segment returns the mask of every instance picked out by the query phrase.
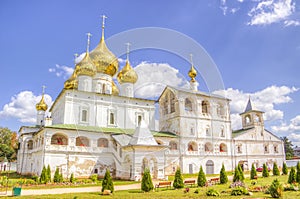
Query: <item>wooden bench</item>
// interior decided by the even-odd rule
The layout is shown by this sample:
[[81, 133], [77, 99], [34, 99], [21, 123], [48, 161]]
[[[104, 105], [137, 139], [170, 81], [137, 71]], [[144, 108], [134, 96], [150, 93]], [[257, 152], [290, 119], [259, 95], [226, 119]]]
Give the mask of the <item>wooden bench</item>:
[[258, 176], [255, 176], [252, 178], [257, 180], [258, 178]]
[[196, 184], [196, 180], [185, 180], [184, 183], [184, 185], [188, 185], [192, 186]]
[[215, 184], [219, 183], [220, 181], [220, 179], [218, 178], [211, 178], [209, 181], [212, 185]]
[[167, 188], [171, 187], [171, 181], [164, 181], [160, 182], [157, 182], [159, 183], [155, 185], [155, 189], [158, 188], [167, 187]]

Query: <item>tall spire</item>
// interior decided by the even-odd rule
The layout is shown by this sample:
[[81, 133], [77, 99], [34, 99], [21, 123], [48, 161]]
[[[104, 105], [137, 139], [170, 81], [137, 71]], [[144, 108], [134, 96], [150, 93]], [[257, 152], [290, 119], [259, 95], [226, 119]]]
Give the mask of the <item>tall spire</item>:
[[87, 46], [86, 53], [90, 52], [89, 51], [90, 45], [90, 37], [93, 35], [91, 33], [87, 33]]
[[101, 39], [104, 40], [104, 35], [105, 23], [105, 19], [108, 17], [104, 15], [100, 16], [102, 17], [102, 35]]
[[246, 108], [244, 112], [252, 111], [253, 109], [251, 101], [250, 94], [249, 97], [248, 102]]

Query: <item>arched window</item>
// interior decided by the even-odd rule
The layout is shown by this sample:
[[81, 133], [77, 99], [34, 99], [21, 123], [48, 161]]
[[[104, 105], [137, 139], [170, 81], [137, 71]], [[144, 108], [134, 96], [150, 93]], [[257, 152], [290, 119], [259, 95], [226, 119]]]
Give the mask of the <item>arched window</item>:
[[58, 133], [56, 134], [54, 134], [51, 138], [51, 145], [68, 145], [68, 137], [62, 134]]
[[210, 142], [206, 142], [208, 143], [205, 143], [205, 152], [213, 152], [213, 146]]
[[245, 118], [245, 123], [248, 124], [251, 122], [250, 114], [249, 116], [248, 114]]
[[221, 143], [219, 148], [220, 152], [227, 152], [227, 145], [223, 143]]
[[110, 112], [109, 117], [109, 124], [115, 124], [115, 116], [113, 112]]
[[157, 144], [159, 145], [163, 145], [163, 142], [160, 140], [156, 140]]
[[224, 107], [223, 104], [219, 103], [218, 105], [217, 103], [217, 114], [220, 118], [221, 117], [225, 115]]
[[76, 146], [89, 146], [89, 139], [88, 138], [83, 136], [80, 136], [76, 138]]
[[203, 101], [202, 102], [202, 113], [205, 114], [209, 114], [209, 102], [205, 100]]
[[170, 97], [169, 95], [170, 99], [170, 111], [171, 113], [175, 112], [175, 96], [172, 91], [171, 93], [170, 91]]
[[261, 122], [260, 116], [257, 114], [255, 116], [255, 120], [254, 118], [255, 122]]
[[186, 98], [185, 101], [185, 110], [188, 111], [192, 111], [192, 103], [190, 99]]
[[193, 142], [189, 142], [188, 145], [188, 151], [198, 151], [197, 143]]
[[210, 131], [210, 127], [208, 125], [205, 130], [206, 134], [206, 136], [210, 136], [211, 135]]
[[242, 153], [242, 144], [238, 144], [237, 147], [237, 153]]
[[169, 146], [171, 151], [172, 150], [177, 150], [177, 143], [174, 141], [170, 141]]
[[221, 127], [221, 131], [220, 135], [221, 137], [225, 137], [225, 133], [224, 126]]
[[102, 147], [107, 148], [108, 146], [108, 140], [105, 138], [99, 138], [97, 142], [98, 142], [97, 145], [98, 147]]
[[29, 140], [27, 144], [27, 148], [30, 150], [33, 149], [33, 141], [31, 140]]
[[88, 111], [84, 109], [83, 111], [82, 109], [81, 120], [83, 122], [87, 122], [87, 119]]

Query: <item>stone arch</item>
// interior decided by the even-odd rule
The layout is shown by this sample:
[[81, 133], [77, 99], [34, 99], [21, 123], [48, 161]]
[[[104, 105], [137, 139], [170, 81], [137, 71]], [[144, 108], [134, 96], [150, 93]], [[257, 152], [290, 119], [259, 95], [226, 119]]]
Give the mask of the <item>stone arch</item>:
[[188, 143], [188, 151], [198, 151], [198, 146], [196, 142], [192, 141]]
[[169, 95], [170, 105], [170, 113], [176, 112], [175, 111], [175, 103], [176, 99], [175, 95], [171, 90]]
[[187, 98], [185, 100], [185, 111], [192, 111], [193, 110], [192, 103], [191, 99]]
[[206, 163], [206, 174], [214, 174], [214, 162], [212, 160], [208, 160]]
[[89, 139], [87, 137], [83, 136], [80, 136], [76, 138], [76, 146], [84, 146], [88, 147], [89, 145]]
[[133, 173], [132, 160], [130, 156], [130, 155], [127, 154], [124, 158], [124, 167], [122, 168], [125, 174], [125, 178], [130, 179], [134, 178], [133, 177]]
[[213, 152], [213, 147], [212, 143], [208, 142], [206, 143], [205, 144], [205, 152]]
[[227, 145], [225, 143], [221, 143], [219, 147], [220, 152], [227, 152]]
[[157, 165], [157, 159], [154, 157], [152, 157], [149, 161], [149, 167], [150, 173], [153, 179], [157, 179], [158, 170]]
[[176, 141], [171, 141], [170, 140], [169, 145], [170, 150], [178, 150], [178, 145]]
[[202, 113], [205, 114], [209, 114], [209, 110], [210, 112], [209, 107], [210, 105], [208, 101], [207, 100], [203, 100], [205, 101], [202, 101], [201, 106], [202, 104]]
[[51, 145], [68, 145], [68, 136], [61, 133], [55, 133], [57, 134], [52, 135], [51, 140]]
[[29, 150], [33, 149], [33, 140], [29, 140], [27, 143], [27, 149]]
[[249, 114], [245, 116], [245, 124], [250, 124], [251, 122], [251, 116]]
[[141, 174], [143, 175], [144, 174], [144, 170], [147, 168], [149, 168], [149, 162], [147, 158], [145, 156], [142, 161]]
[[108, 146], [108, 139], [104, 138], [99, 138], [97, 141], [97, 146], [100, 147], [107, 148]]

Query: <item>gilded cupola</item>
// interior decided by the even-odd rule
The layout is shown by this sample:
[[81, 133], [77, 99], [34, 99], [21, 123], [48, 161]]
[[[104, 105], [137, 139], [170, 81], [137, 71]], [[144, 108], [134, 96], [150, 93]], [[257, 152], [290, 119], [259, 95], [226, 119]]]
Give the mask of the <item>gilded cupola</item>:
[[190, 55], [191, 59], [191, 68], [188, 73], [189, 77], [190, 77], [192, 82], [195, 82], [195, 78], [197, 75], [197, 71], [195, 70], [192, 58], [192, 54]]
[[132, 83], [132, 84], [136, 83], [136, 82], [138, 78], [137, 74], [133, 68], [131, 66], [129, 60], [129, 45], [130, 45], [128, 42], [127, 47], [127, 58], [126, 63], [123, 69], [118, 73], [117, 77], [118, 81], [120, 84], [125, 83]]
[[90, 57], [89, 51], [90, 39], [91, 34], [89, 33], [87, 33], [88, 37], [86, 53], [84, 57], [76, 66], [76, 75], [78, 76], [82, 75], [93, 76], [96, 74], [96, 68], [92, 61]]
[[116, 56], [107, 48], [104, 38], [104, 21], [106, 17], [107, 16], [103, 16], [102, 29], [102, 35], [101, 39], [99, 43], [94, 50], [91, 51], [90, 56], [90, 57], [92, 61], [96, 67], [97, 72], [100, 73], [109, 74], [107, 75], [113, 76], [117, 73], [119, 66], [118, 60]]
[[[71, 76], [68, 80], [65, 81], [64, 86], [65, 89], [77, 89], [78, 87], [78, 81], [77, 77], [78, 65], [77, 67], [75, 62], [75, 68]], [[75, 61], [76, 59], [78, 55], [79, 54], [75, 54]]]
[[45, 103], [44, 94], [44, 90], [45, 86], [43, 86], [43, 92], [41, 100], [36, 104], [36, 110], [39, 111], [46, 111], [48, 109], [48, 105]]

